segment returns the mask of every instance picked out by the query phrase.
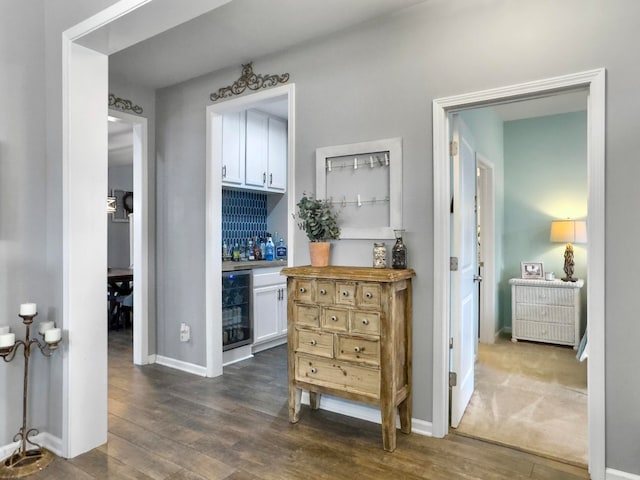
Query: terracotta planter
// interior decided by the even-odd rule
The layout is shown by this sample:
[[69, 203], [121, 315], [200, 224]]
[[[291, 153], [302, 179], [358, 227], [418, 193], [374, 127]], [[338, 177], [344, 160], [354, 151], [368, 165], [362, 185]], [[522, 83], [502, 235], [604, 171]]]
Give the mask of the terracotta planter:
[[309, 242], [309, 249], [310, 253], [311, 265], [315, 267], [320, 267], [327, 266], [329, 262], [330, 242]]

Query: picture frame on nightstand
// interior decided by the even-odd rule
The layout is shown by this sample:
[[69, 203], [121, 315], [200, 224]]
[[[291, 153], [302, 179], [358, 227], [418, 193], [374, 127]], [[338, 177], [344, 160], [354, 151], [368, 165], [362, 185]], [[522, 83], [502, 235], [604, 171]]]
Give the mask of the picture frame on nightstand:
[[526, 279], [544, 279], [544, 271], [542, 262], [521, 262], [521, 278]]

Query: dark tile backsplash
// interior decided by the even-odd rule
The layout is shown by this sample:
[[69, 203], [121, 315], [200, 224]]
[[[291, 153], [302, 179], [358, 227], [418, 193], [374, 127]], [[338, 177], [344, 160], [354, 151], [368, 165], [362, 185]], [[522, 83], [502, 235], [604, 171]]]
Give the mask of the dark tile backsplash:
[[267, 230], [267, 197], [266, 193], [246, 191], [222, 189], [222, 239], [229, 246], [241, 241], [263, 235]]

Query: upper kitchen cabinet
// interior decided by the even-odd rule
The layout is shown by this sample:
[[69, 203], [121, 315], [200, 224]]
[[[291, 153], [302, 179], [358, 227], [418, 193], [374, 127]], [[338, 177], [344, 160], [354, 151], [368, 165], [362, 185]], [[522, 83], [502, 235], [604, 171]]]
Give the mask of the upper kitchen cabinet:
[[257, 110], [247, 110], [246, 115], [246, 146], [245, 185], [249, 188], [282, 193], [286, 192], [287, 174], [287, 122]]
[[228, 112], [223, 114], [222, 119], [222, 181], [223, 185], [234, 186], [240, 186], [244, 184], [245, 172], [245, 111], [238, 112]]

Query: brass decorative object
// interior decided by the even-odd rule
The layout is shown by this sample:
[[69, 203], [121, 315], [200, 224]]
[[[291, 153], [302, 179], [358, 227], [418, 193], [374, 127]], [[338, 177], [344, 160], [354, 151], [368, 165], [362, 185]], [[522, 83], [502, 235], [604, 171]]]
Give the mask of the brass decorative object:
[[286, 83], [289, 79], [289, 73], [267, 75], [257, 74], [253, 72], [252, 62], [242, 65], [242, 76], [230, 86], [220, 88], [217, 93], [213, 93], [209, 96], [212, 101], [216, 101], [220, 99], [242, 94], [247, 88], [251, 90], [257, 90], [275, 86], [280, 83]]
[[125, 112], [130, 111], [134, 113], [139, 115], [143, 113], [143, 108], [138, 105], [133, 104], [132, 100], [125, 99], [118, 97], [113, 94], [109, 94], [109, 106]]
[[[34, 318], [37, 314], [35, 310], [35, 304], [25, 304], [33, 307], [34, 312], [23, 313], [21, 308], [20, 316], [26, 328], [25, 341], [17, 340], [12, 345], [0, 347], [0, 356], [6, 362], [10, 362], [15, 358], [19, 346], [23, 346], [24, 360], [23, 395], [23, 406], [22, 425], [18, 433], [14, 436], [13, 441], [20, 443], [15, 452], [0, 464], [0, 479], [20, 478], [34, 473], [43, 469], [54, 460], [55, 456], [49, 451], [34, 442], [31, 438], [39, 433], [35, 428], [27, 429], [27, 409], [28, 387], [29, 359], [32, 345], [38, 346], [43, 355], [50, 357], [57, 348], [61, 342], [60, 329], [53, 328], [53, 322], [43, 322], [40, 327], [40, 333], [43, 337], [44, 343], [36, 338], [30, 339], [30, 328]], [[48, 327], [45, 331], [44, 325]], [[54, 335], [47, 334], [48, 331]]]

